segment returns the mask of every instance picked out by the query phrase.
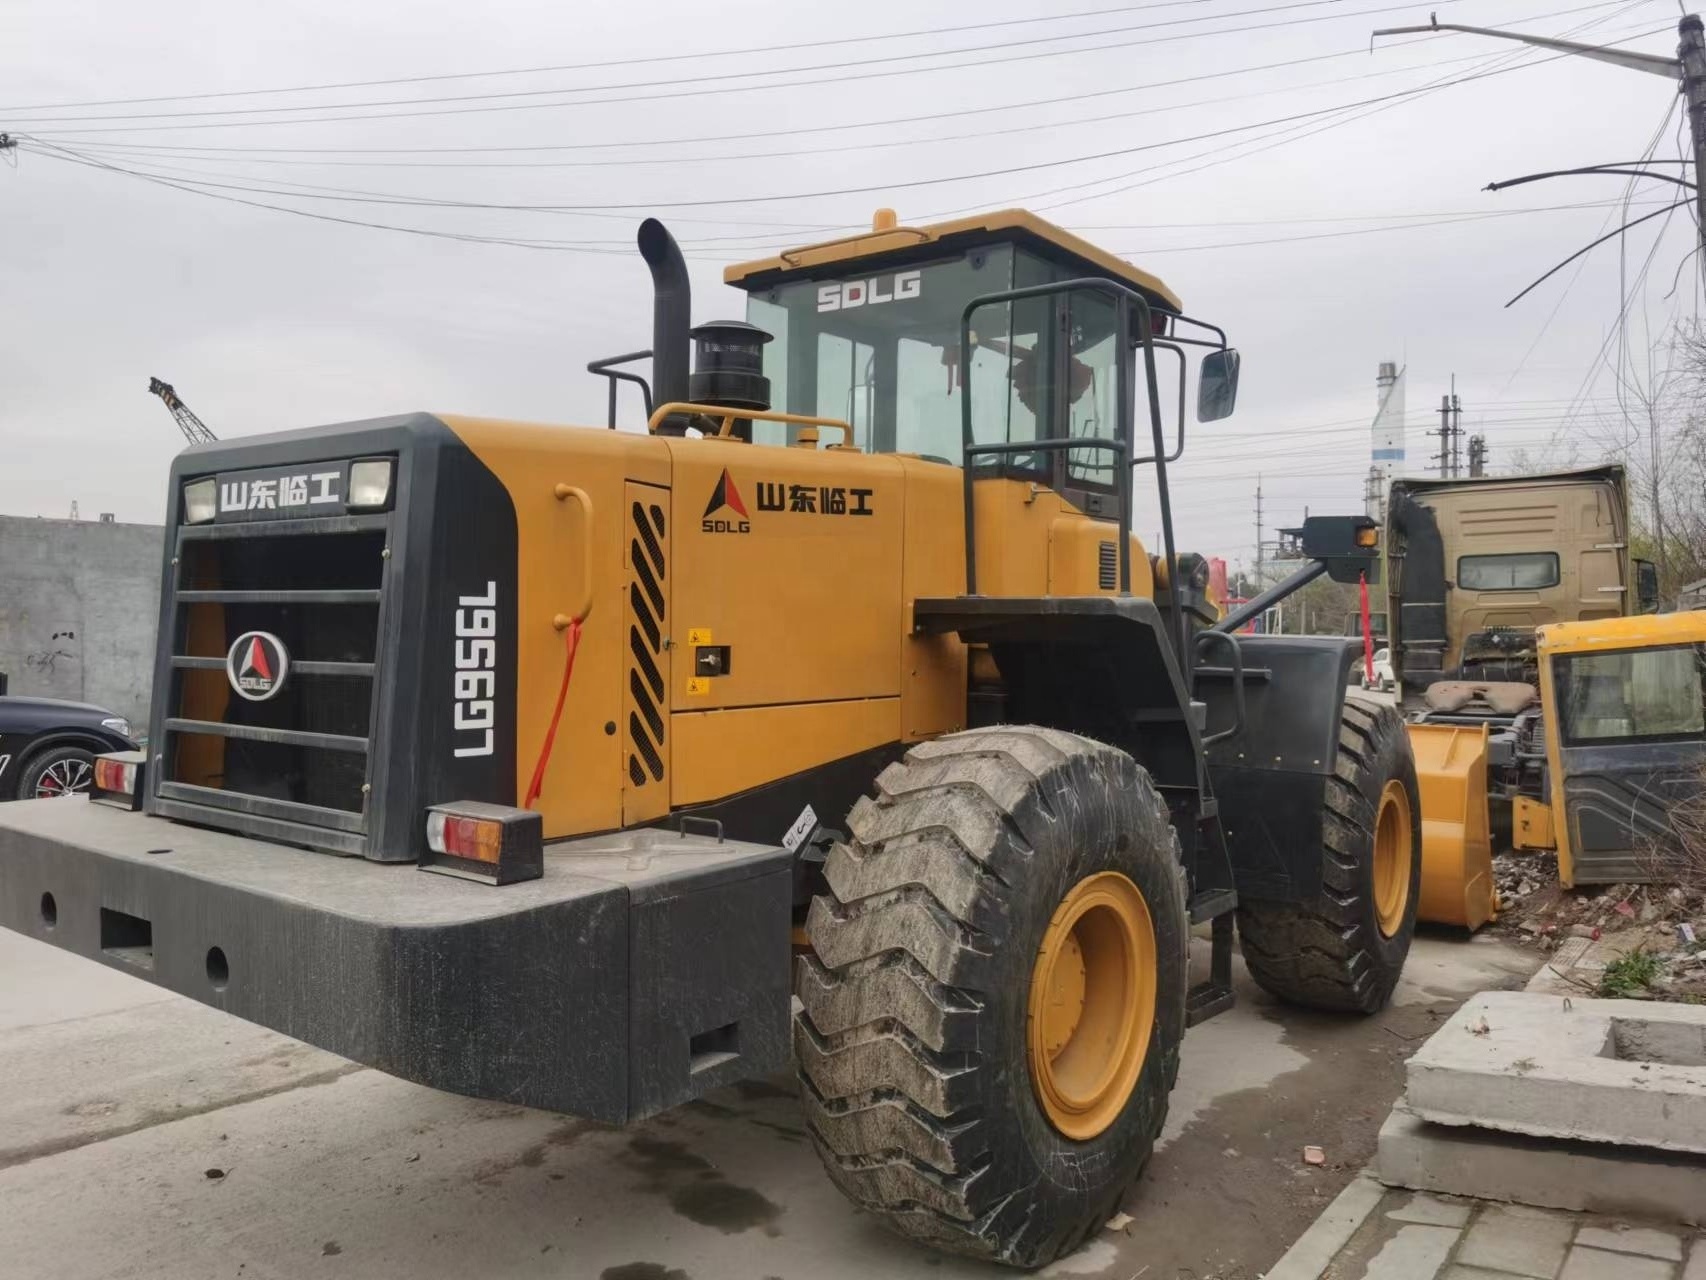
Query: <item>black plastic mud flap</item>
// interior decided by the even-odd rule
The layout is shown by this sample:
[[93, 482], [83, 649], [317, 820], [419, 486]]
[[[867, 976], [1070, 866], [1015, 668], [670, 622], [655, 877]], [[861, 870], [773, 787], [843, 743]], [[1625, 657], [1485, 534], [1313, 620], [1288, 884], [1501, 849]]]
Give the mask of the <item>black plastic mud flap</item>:
[[417, 873], [414, 867], [335, 858], [109, 809], [73, 797], [0, 805], [0, 924], [374, 1068], [436, 1088], [619, 1123], [645, 1117], [735, 1080], [778, 1070], [788, 1061], [791, 856], [782, 848], [649, 829], [548, 845], [543, 878], [498, 888]]
[[[1335, 767], [1343, 706], [1352, 663], [1362, 651], [1360, 641], [1335, 637], [1241, 634], [1239, 640], [1244, 678], [1245, 728], [1240, 734], [1214, 743], [1207, 751], [1214, 791], [1219, 800], [1234, 877], [1240, 897], [1282, 902], [1309, 902], [1321, 893], [1321, 841], [1327, 778]], [[1219, 728], [1236, 720], [1235, 692], [1229, 669], [1199, 671], [1198, 696], [1208, 704], [1209, 725]]]

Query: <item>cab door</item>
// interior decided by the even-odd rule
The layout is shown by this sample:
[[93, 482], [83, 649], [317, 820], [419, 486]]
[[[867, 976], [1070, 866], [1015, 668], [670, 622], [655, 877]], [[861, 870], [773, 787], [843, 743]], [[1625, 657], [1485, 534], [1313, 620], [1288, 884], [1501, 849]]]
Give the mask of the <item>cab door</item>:
[[1706, 641], [1640, 648], [1549, 654], [1543, 676], [1548, 696], [1549, 759], [1554, 820], [1563, 824], [1559, 834], [1560, 875], [1564, 884], [1650, 881], [1663, 877], [1673, 835], [1669, 818], [1676, 804], [1699, 792], [1706, 760]]

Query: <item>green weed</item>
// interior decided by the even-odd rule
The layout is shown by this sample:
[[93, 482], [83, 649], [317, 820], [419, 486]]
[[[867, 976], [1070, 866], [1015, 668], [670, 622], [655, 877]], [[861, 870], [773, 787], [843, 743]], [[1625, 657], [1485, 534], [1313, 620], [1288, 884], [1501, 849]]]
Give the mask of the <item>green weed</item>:
[[1661, 960], [1643, 946], [1639, 946], [1629, 952], [1608, 962], [1597, 993], [1604, 998], [1630, 998], [1649, 994], [1651, 985], [1661, 972]]

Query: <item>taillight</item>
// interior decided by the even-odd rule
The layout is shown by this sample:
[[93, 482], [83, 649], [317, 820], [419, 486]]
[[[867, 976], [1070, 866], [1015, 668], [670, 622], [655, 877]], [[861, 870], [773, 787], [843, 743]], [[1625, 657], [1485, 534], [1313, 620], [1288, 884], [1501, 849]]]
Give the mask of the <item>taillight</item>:
[[479, 802], [465, 801], [430, 807], [425, 818], [428, 850], [420, 859], [420, 869], [499, 885], [542, 877], [542, 821], [538, 812]]
[[494, 864], [498, 862], [502, 841], [503, 829], [500, 823], [494, 820], [455, 816], [442, 812], [428, 812], [427, 833], [429, 846], [434, 852]]
[[120, 752], [97, 756], [94, 761], [90, 796], [93, 801], [133, 811], [140, 808], [143, 791], [142, 783], [146, 765], [146, 755], [141, 752]]

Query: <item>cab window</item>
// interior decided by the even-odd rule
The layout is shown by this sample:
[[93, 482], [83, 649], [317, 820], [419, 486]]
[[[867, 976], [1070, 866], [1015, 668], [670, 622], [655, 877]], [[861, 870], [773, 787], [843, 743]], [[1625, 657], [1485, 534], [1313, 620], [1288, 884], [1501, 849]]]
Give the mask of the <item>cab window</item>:
[[1632, 740], [1668, 740], [1698, 738], [1706, 733], [1706, 695], [1703, 691], [1703, 675], [1706, 671], [1706, 645], [1687, 645], [1648, 649], [1560, 655], [1553, 660], [1555, 691], [1565, 745]]
[[[836, 276], [799, 280], [750, 296], [747, 320], [774, 335], [763, 356], [777, 409], [845, 421], [854, 429], [851, 443], [866, 451], [916, 454], [956, 465], [963, 465], [962, 407], [969, 396], [973, 439], [980, 444], [1011, 444], [1072, 435], [1113, 441], [1121, 430], [1116, 382], [1118, 360], [1133, 361], [1131, 353], [1117, 351], [1117, 303], [1105, 295], [1083, 291], [988, 304], [971, 314], [969, 352], [961, 359], [961, 329], [963, 309], [974, 297], [1064, 280], [1074, 271], [1024, 249], [1003, 243], [895, 271], [872, 272], [850, 264]], [[978, 457], [976, 467], [1079, 490], [1115, 492], [1120, 462], [1110, 449], [1071, 449], [1068, 455], [1032, 450]], [[752, 425], [755, 444], [786, 444], [797, 438], [798, 428], [758, 420]], [[840, 433], [826, 430], [820, 441], [835, 444]]]
[[1470, 555], [1458, 558], [1457, 584], [1458, 589], [1482, 591], [1515, 590], [1538, 590], [1557, 586], [1560, 581], [1560, 559], [1556, 552], [1518, 553]]
[[[991, 341], [975, 343], [969, 370], [959, 368], [961, 310], [972, 297], [1011, 288], [1013, 252], [1010, 246], [997, 247], [901, 270], [796, 281], [749, 297], [748, 320], [775, 336], [765, 349], [765, 374], [771, 379], [773, 405], [788, 412], [846, 420], [854, 428], [854, 444], [866, 451], [916, 453], [958, 465], [962, 459], [961, 398], [969, 381], [974, 390], [978, 438], [1034, 439], [1037, 418], [1017, 395], [1004, 395], [1012, 383], [1015, 347], [1024, 348], [1033, 336], [1021, 332], [1009, 306], [991, 307], [976, 328]], [[784, 424], [754, 421], [754, 443], [787, 444], [798, 433]], [[840, 433], [826, 430], [822, 443], [837, 443]], [[998, 388], [1008, 405], [995, 404]]]

